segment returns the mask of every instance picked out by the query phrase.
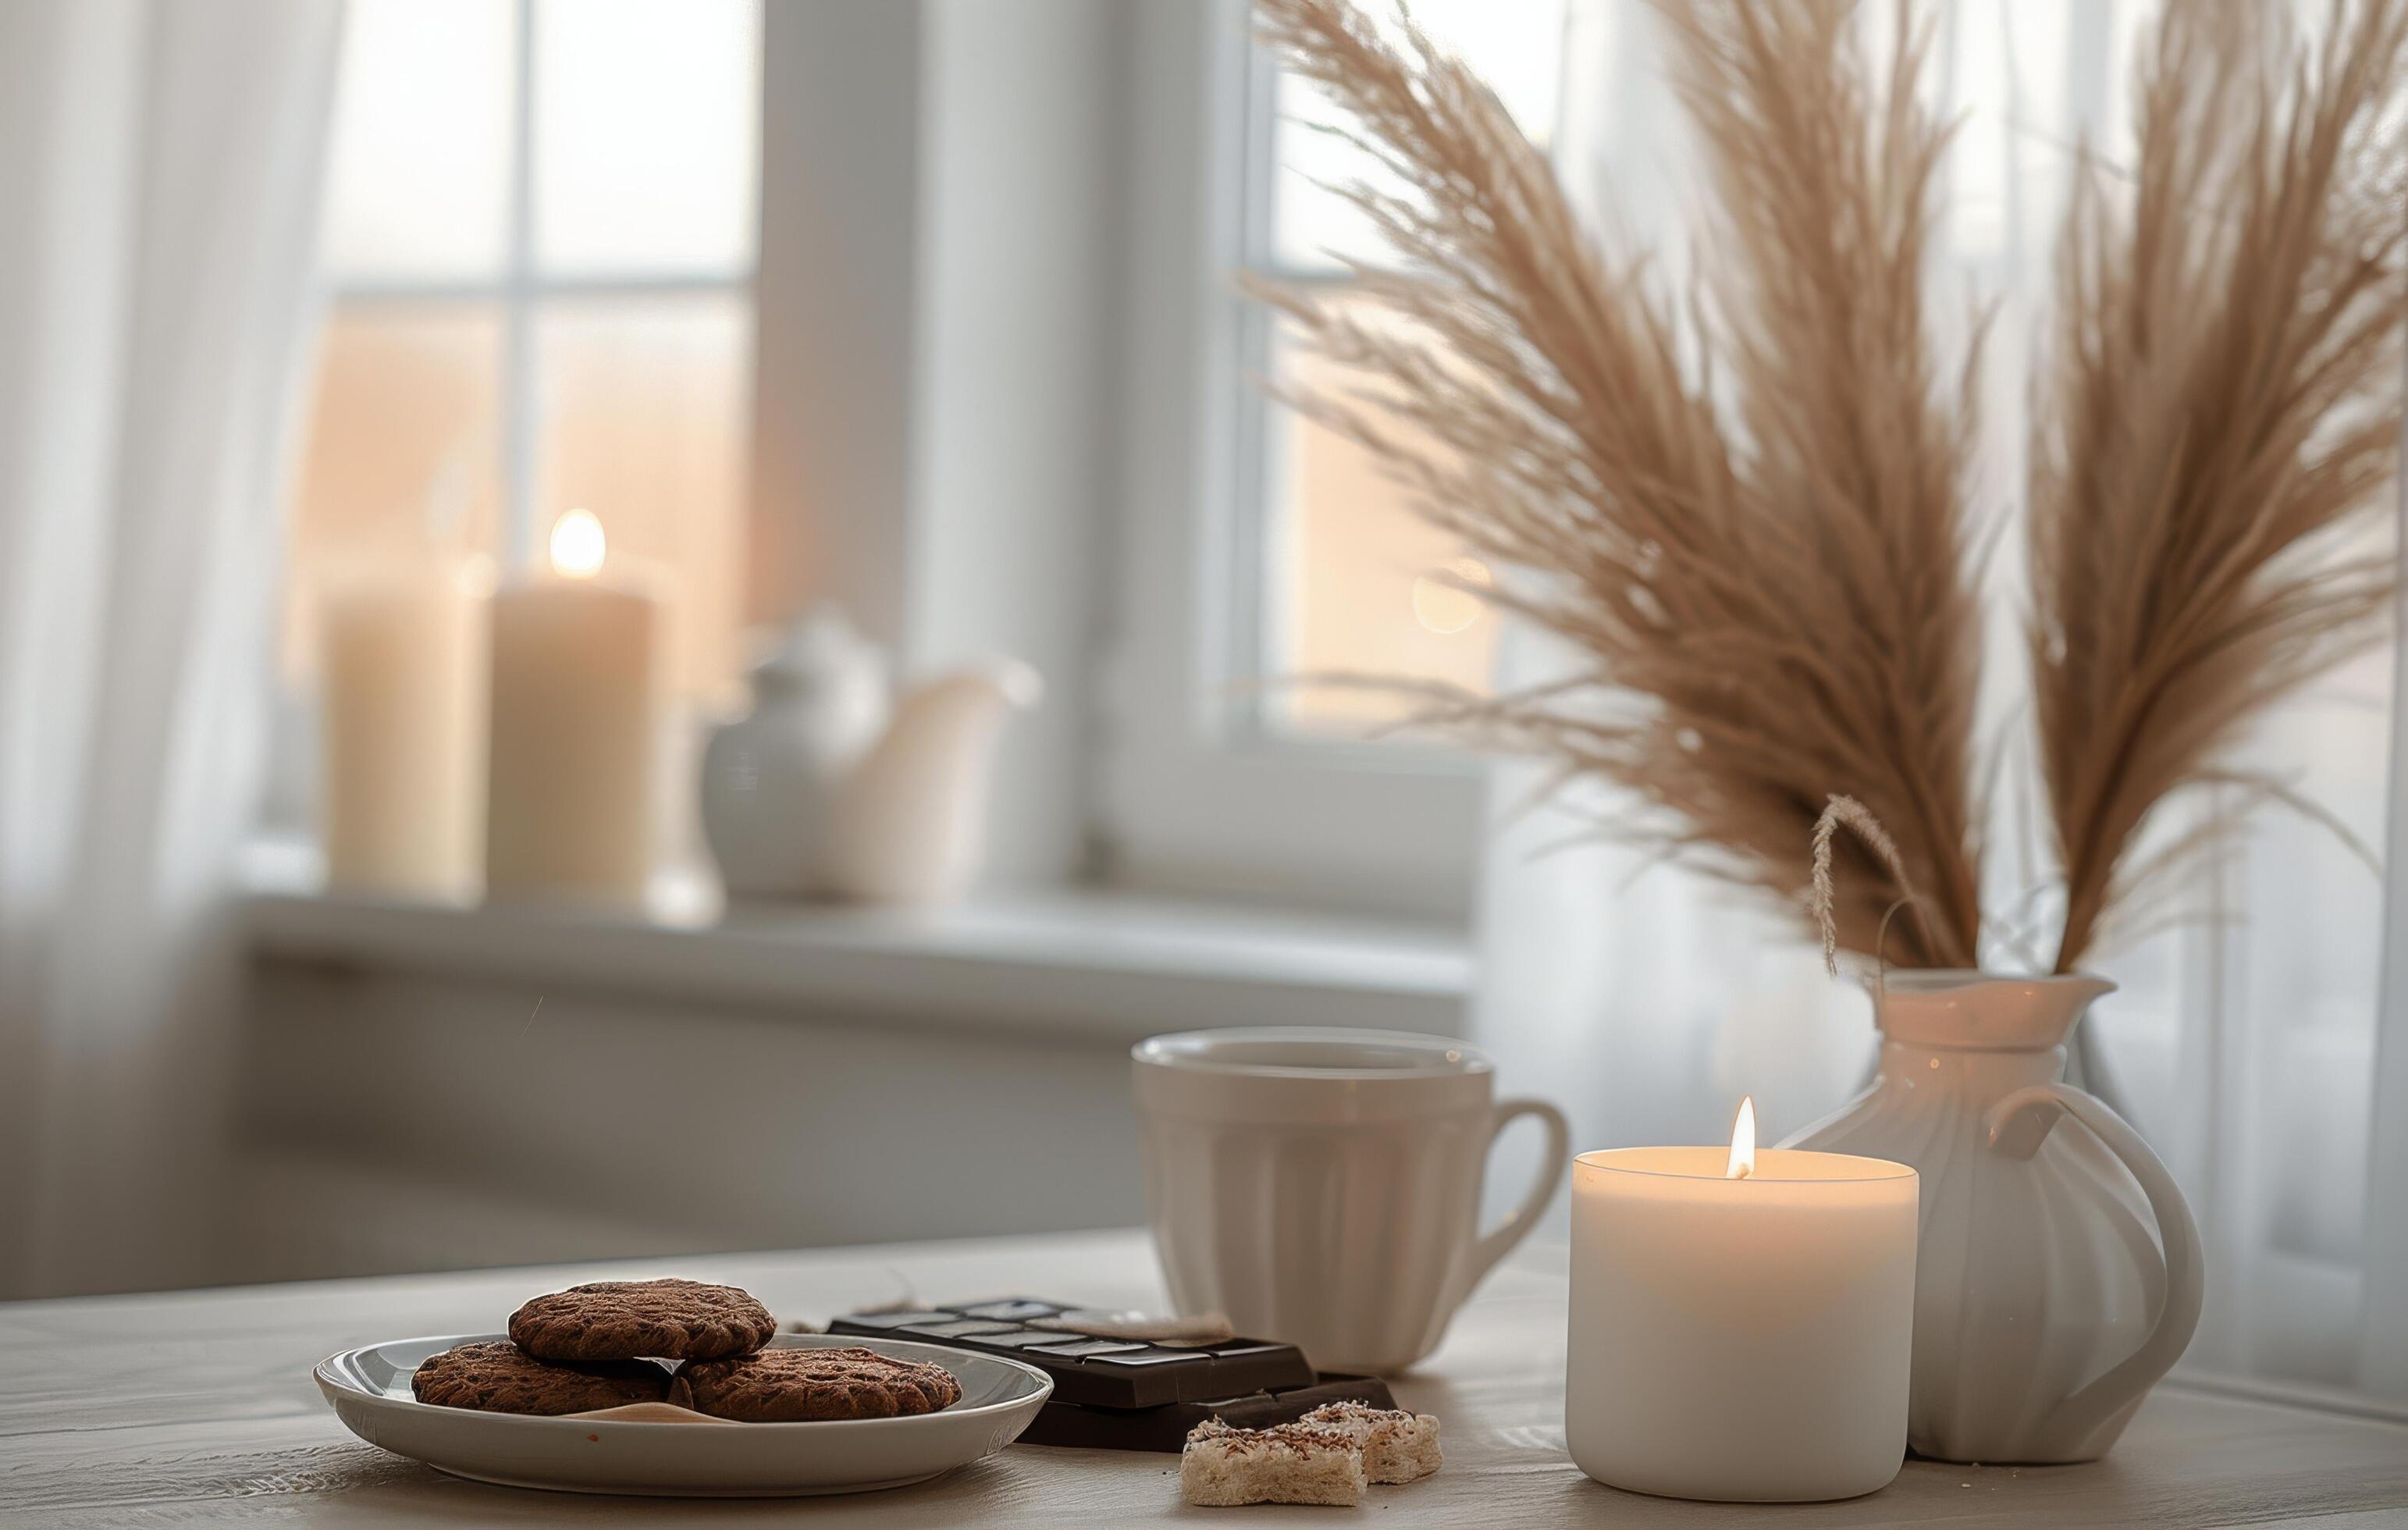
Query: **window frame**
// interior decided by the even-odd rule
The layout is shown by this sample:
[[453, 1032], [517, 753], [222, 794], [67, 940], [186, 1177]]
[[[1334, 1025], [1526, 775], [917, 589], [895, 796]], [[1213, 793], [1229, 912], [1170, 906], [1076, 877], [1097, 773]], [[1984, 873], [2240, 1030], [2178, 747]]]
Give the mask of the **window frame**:
[[1131, 117], [1124, 165], [1125, 324], [1122, 357], [1121, 551], [1110, 600], [1117, 624], [1104, 688], [1111, 712], [1098, 775], [1097, 822], [1113, 878], [1144, 886], [1227, 893], [1275, 888], [1297, 901], [1461, 919], [1473, 905], [1485, 774], [1477, 758], [1444, 749], [1312, 737], [1268, 727], [1249, 697], [1267, 653], [1268, 496], [1274, 465], [1273, 408], [1254, 380], [1268, 358], [1271, 315], [1234, 288], [1238, 270], [1326, 281], [1326, 274], [1282, 269], [1269, 261], [1276, 64], [1250, 37], [1243, 0], [1183, 0], [1138, 8], [1125, 98]]

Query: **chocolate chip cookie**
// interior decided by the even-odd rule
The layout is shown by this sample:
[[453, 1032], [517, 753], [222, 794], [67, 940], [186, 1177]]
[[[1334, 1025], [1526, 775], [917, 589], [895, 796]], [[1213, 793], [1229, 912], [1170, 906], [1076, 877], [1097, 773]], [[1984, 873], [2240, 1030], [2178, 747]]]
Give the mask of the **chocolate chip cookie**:
[[688, 1363], [680, 1373], [692, 1389], [692, 1407], [706, 1414], [743, 1422], [830, 1421], [913, 1415], [939, 1410], [961, 1399], [959, 1381], [940, 1366], [890, 1357], [865, 1348], [777, 1348], [744, 1357]]
[[532, 1299], [513, 1313], [508, 1327], [512, 1339], [533, 1356], [553, 1361], [594, 1361], [647, 1357], [707, 1359], [746, 1354], [759, 1348], [775, 1333], [775, 1320], [763, 1304], [740, 1289], [678, 1279], [639, 1281], [610, 1281], [581, 1285]]
[[428, 1358], [412, 1373], [412, 1393], [420, 1402], [437, 1406], [522, 1414], [556, 1415], [667, 1399], [673, 1380], [666, 1368], [641, 1360], [565, 1365], [539, 1360], [510, 1342], [484, 1342], [457, 1347]]

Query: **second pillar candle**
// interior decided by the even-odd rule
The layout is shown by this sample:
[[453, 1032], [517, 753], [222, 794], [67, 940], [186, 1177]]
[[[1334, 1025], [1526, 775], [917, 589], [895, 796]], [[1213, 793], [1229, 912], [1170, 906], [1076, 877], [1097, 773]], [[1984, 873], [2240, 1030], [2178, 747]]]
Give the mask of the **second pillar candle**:
[[602, 579], [606, 550], [601, 524], [583, 510], [571, 510], [552, 528], [550, 574], [503, 590], [493, 599], [490, 752], [485, 866], [487, 896], [506, 900], [542, 899], [628, 905], [641, 903], [652, 861], [656, 722], [663, 702], [662, 619], [658, 601], [640, 589]]

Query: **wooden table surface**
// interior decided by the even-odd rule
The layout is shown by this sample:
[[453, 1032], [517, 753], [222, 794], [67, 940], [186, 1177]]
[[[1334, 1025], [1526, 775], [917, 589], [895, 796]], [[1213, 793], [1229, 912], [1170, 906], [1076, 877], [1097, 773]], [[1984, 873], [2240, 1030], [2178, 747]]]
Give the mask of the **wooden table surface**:
[[[1060, 1295], [1109, 1306], [1159, 1306], [1159, 1282], [1142, 1237], [1125, 1233], [683, 1259], [672, 1268], [606, 1266], [400, 1277], [0, 1306], [0, 1525], [54, 1527], [185, 1525], [550, 1526], [631, 1523], [841, 1526], [1127, 1524], [1169, 1518], [1240, 1525], [1356, 1523], [1344, 1509], [1191, 1509], [1180, 1504], [1173, 1456], [1019, 1447], [926, 1483], [877, 1494], [805, 1500], [664, 1500], [593, 1497], [509, 1489], [456, 1480], [360, 1442], [342, 1428], [309, 1380], [310, 1366], [332, 1351], [388, 1337], [493, 1330], [523, 1296], [579, 1280], [658, 1272], [731, 1280], [755, 1291], [782, 1317], [816, 1318], [907, 1294], [939, 1301], [1016, 1292]], [[1400, 1401], [1443, 1419], [1446, 1467], [1423, 1483], [1370, 1489], [1360, 1522], [1380, 1525], [2020, 1524], [2072, 1525], [2309, 1523], [2329, 1529], [2408, 1523], [2408, 1423], [2172, 1386], [2159, 1389], [2108, 1461], [2072, 1467], [1966, 1467], [1916, 1461], [1884, 1493], [1840, 1504], [1771, 1508], [1689, 1504], [1618, 1493], [1587, 1480], [1570, 1462], [1560, 1440], [1566, 1255], [1541, 1246], [1510, 1260], [1461, 1311], [1442, 1350], [1394, 1387]]]

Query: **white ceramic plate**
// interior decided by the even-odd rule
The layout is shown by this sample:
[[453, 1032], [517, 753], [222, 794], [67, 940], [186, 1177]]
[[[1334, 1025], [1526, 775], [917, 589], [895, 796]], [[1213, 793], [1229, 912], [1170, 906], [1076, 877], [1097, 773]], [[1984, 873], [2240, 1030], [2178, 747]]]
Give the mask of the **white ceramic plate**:
[[506, 1337], [491, 1334], [397, 1340], [335, 1354], [316, 1366], [313, 1377], [347, 1427], [370, 1443], [462, 1477], [508, 1485], [580, 1492], [666, 1495], [786, 1495], [858, 1492], [913, 1483], [1000, 1451], [1025, 1429], [1052, 1391], [1051, 1379], [1026, 1364], [937, 1346], [878, 1338], [781, 1334], [772, 1347], [867, 1347], [889, 1355], [940, 1364], [961, 1382], [962, 1400], [937, 1413], [890, 1419], [776, 1423], [681, 1423], [502, 1414], [424, 1405], [411, 1397], [410, 1377], [421, 1361], [449, 1347]]

